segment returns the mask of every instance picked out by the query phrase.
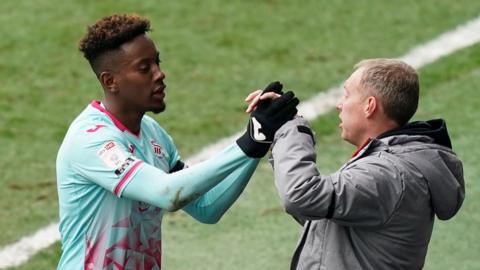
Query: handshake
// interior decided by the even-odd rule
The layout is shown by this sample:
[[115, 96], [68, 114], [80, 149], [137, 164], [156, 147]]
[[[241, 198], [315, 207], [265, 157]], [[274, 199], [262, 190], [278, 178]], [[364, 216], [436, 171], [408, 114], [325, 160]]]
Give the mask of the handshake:
[[251, 112], [249, 121], [246, 132], [237, 140], [237, 143], [244, 153], [250, 157], [259, 158], [263, 157], [268, 151], [273, 140], [275, 133], [283, 124], [292, 119], [297, 114], [297, 110], [296, 106], [299, 104], [299, 100], [295, 96], [293, 92], [289, 91], [285, 93], [282, 92], [282, 84], [277, 81], [269, 84], [262, 92], [258, 94], [257, 98], [266, 93], [274, 93], [274, 95], [280, 95], [279, 98], [262, 100], [258, 99], [256, 109]]

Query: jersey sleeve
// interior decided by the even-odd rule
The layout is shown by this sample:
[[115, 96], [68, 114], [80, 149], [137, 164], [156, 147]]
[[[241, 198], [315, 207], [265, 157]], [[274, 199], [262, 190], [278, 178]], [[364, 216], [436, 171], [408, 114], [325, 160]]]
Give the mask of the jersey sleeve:
[[[137, 158], [128, 151], [128, 144], [121, 133], [117, 133], [105, 127], [98, 131], [90, 134], [83, 134], [76, 136], [68, 150], [70, 157], [69, 163], [75, 173], [82, 176], [86, 183], [95, 183], [110, 191], [116, 195], [137, 201], [141, 201], [169, 211], [175, 211], [182, 208], [205, 193], [224, 180], [228, 179], [230, 175], [240, 168], [248, 168], [244, 178], [251, 178], [251, 166], [247, 164], [257, 165], [256, 160], [245, 155], [237, 145], [233, 144], [212, 158], [189, 168], [172, 173], [168, 173]], [[174, 149], [171, 161], [172, 166], [180, 158]]]
[[187, 213], [202, 223], [212, 224], [218, 222], [223, 215], [232, 205], [238, 198], [243, 191], [251, 177], [259, 162], [259, 160], [254, 160], [252, 159], [232, 172], [220, 183], [203, 195], [183, 208]]
[[227, 181], [226, 188], [222, 187], [220, 193], [226, 193], [223, 189], [227, 189], [231, 184], [228, 178], [233, 174], [233, 179], [239, 178], [234, 171], [244, 171], [241, 178], [249, 179], [253, 168], [258, 164], [258, 161], [245, 155], [241, 149], [235, 143], [213, 157], [195, 165], [173, 173], [166, 173], [150, 165], [145, 163], [141, 165], [136, 173], [128, 183], [122, 196], [126, 197], [133, 200], [141, 201], [171, 211], [175, 211], [182, 208], [202, 195], [223, 181]]
[[86, 180], [99, 185], [120, 197], [126, 185], [136, 173], [143, 162], [127, 150], [127, 143], [120, 135], [106, 127], [96, 132], [77, 135], [70, 148], [70, 164], [76, 174], [80, 175]]

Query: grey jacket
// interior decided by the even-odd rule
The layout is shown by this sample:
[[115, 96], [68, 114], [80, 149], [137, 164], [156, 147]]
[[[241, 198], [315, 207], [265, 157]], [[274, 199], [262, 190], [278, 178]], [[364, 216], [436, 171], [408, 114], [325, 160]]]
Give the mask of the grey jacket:
[[373, 139], [336, 172], [330, 175], [321, 175], [316, 166], [315, 141], [306, 121], [300, 117], [287, 123], [276, 133], [270, 161], [274, 169], [275, 182], [286, 211], [302, 224], [304, 229], [291, 263], [291, 269], [410, 269], [419, 269], [423, 267], [434, 222], [434, 213], [439, 219], [446, 220], [455, 215], [464, 200], [464, 185], [462, 164], [452, 150], [443, 120], [438, 120], [431, 126], [425, 121], [423, 126], [416, 126], [409, 131], [397, 130], [378, 139]]

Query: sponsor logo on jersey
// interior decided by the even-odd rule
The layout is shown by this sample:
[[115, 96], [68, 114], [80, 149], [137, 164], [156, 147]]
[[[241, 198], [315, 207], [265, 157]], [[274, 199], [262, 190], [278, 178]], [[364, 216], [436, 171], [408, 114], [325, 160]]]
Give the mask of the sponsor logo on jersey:
[[118, 177], [119, 176], [135, 161], [132, 157], [128, 157], [124, 162], [124, 163], [119, 166], [115, 171], [115, 173]]
[[98, 130], [103, 127], [107, 127], [105, 125], [101, 125], [97, 124], [98, 125], [94, 125], [96, 126], [85, 131], [89, 132], [87, 133], [92, 133], [97, 131]]

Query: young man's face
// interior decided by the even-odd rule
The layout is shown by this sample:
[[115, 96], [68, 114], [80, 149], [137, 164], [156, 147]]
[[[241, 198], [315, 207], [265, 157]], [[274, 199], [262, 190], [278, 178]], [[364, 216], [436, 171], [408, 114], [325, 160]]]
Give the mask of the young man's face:
[[165, 110], [165, 101], [164, 103], [166, 85], [164, 84], [165, 74], [161, 71], [159, 63], [160, 63], [159, 54], [153, 41], [145, 35], [141, 35], [119, 47], [122, 51], [119, 55], [119, 67], [115, 75], [116, 84], [118, 88], [117, 99], [125, 109], [143, 113], [149, 111], [159, 113]]
[[367, 138], [365, 137], [366, 131], [366, 120], [364, 112], [367, 96], [366, 91], [360, 83], [360, 81], [363, 70], [360, 68], [355, 71], [346, 81], [344, 85], [344, 94], [337, 104], [336, 108], [339, 113], [340, 122], [339, 126], [341, 129], [341, 138], [357, 146], [362, 145]]

